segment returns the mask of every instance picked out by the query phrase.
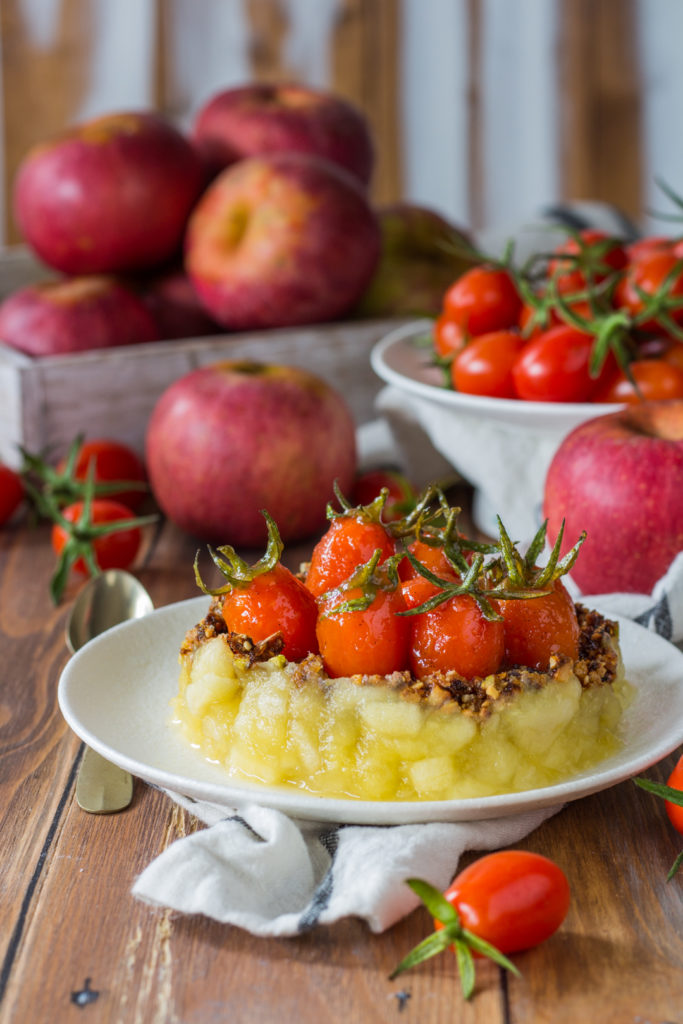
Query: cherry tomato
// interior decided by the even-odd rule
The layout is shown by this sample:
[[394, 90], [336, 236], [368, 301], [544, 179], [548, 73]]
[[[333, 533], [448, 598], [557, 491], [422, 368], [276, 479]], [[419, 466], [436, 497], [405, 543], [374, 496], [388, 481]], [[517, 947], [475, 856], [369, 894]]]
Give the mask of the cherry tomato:
[[20, 475], [9, 467], [0, 463], [0, 526], [8, 522], [14, 514], [24, 498], [24, 486]]
[[[141, 543], [141, 529], [137, 526], [120, 530], [92, 539], [92, 547], [96, 564], [102, 570], [113, 568], [127, 569], [134, 561]], [[130, 508], [117, 501], [106, 499], [93, 499], [91, 509], [91, 524], [114, 523], [118, 521], [133, 518], [133, 513]], [[70, 540], [70, 535], [66, 528], [58, 523], [54, 523], [52, 529], [51, 540], [55, 554], [60, 555]], [[83, 510], [83, 502], [79, 501], [64, 508], [61, 513], [68, 523], [77, 524]], [[80, 573], [86, 575], [90, 572], [82, 555], [74, 563], [73, 568]]]
[[665, 236], [646, 236], [636, 240], [625, 247], [629, 263], [634, 263], [645, 257], [657, 252], [661, 252], [672, 251], [673, 239]]
[[441, 358], [449, 358], [459, 353], [466, 346], [468, 335], [461, 325], [441, 314], [434, 323], [433, 334], [434, 349]]
[[257, 644], [279, 631], [284, 641], [283, 655], [290, 661], [299, 661], [310, 653], [317, 653], [316, 624], [318, 610], [315, 599], [303, 582], [278, 561], [271, 570], [254, 577], [245, 587], [235, 586], [227, 593], [223, 601], [222, 612], [226, 624], [231, 631], [249, 636]]
[[[79, 449], [74, 468], [74, 478], [83, 481], [87, 478], [89, 464], [93, 462], [94, 482], [98, 483], [124, 481], [146, 482], [146, 471], [141, 459], [133, 449], [118, 441], [107, 439], [85, 440]], [[107, 495], [110, 499], [118, 501], [136, 510], [145, 499], [145, 489], [124, 490]], [[61, 472], [64, 468], [66, 460], [62, 460], [57, 467]]]
[[[673, 826], [679, 833], [683, 835], [683, 806], [675, 804], [670, 801], [665, 801], [665, 806], [666, 812]], [[679, 759], [667, 781], [667, 785], [673, 789], [683, 791], [683, 754]]]
[[381, 549], [383, 561], [395, 553], [394, 541], [382, 524], [359, 509], [356, 514], [340, 514], [333, 519], [327, 531], [314, 547], [306, 576], [306, 585], [312, 594], [317, 597], [339, 585], [349, 578], [357, 567], [367, 562], [377, 548]]
[[671, 340], [666, 345], [661, 354], [661, 358], [666, 362], [677, 367], [683, 371], [683, 342], [676, 340]]
[[[586, 402], [599, 383], [590, 376], [589, 369], [594, 340], [592, 336], [569, 325], [560, 325], [544, 332], [527, 344], [511, 370], [517, 397], [530, 401], [563, 402]], [[603, 368], [599, 379], [603, 380], [608, 371]]]
[[399, 520], [414, 507], [417, 495], [414, 488], [403, 474], [392, 470], [377, 469], [364, 472], [358, 475], [354, 484], [352, 498], [355, 505], [360, 506], [368, 505], [379, 496], [384, 487], [389, 491], [380, 519], [384, 522], [393, 522]]
[[415, 614], [407, 617], [411, 624], [410, 651], [410, 665], [412, 673], [419, 679], [424, 679], [432, 673], [454, 671], [467, 678], [477, 676], [482, 677], [496, 672], [500, 667], [504, 652], [504, 631], [502, 621], [485, 619], [476, 601], [468, 594], [452, 596], [430, 611]]
[[458, 278], [445, 294], [443, 308], [444, 315], [456, 323], [470, 335], [477, 335], [512, 327], [517, 324], [522, 303], [511, 275], [506, 270], [481, 265], [471, 268]]
[[374, 674], [385, 675], [408, 668], [409, 621], [397, 613], [406, 610], [400, 587], [388, 590], [378, 589], [370, 605], [364, 610], [332, 611], [344, 602], [359, 599], [363, 594], [362, 589], [352, 587], [345, 591], [333, 591], [328, 599], [321, 599], [317, 628], [319, 648], [327, 674], [332, 677], [345, 677], [359, 674], [370, 675]]
[[[420, 563], [439, 577], [446, 578], [453, 578], [453, 569], [440, 545], [432, 546], [422, 539], [417, 539], [408, 545], [409, 550]], [[399, 563], [399, 575], [402, 580], [407, 580], [415, 578], [421, 579], [427, 582], [418, 572], [406, 557]]]
[[639, 393], [634, 388], [624, 372], [619, 370], [600, 387], [593, 395], [593, 402], [637, 404], [643, 401], [653, 401], [666, 400], [683, 397], [683, 369], [663, 358], [635, 360], [630, 364], [629, 369], [638, 387]]
[[580, 632], [574, 602], [560, 579], [554, 581], [551, 594], [537, 598], [501, 600], [497, 604], [497, 609], [504, 618], [505, 661], [508, 666], [527, 666], [542, 671], [548, 668], [551, 655], [556, 654], [565, 655], [576, 661], [578, 654], [578, 643]]
[[[666, 286], [665, 293], [672, 300], [683, 300], [683, 265], [680, 258], [670, 251], [655, 251], [631, 264], [615, 289], [615, 303], [625, 309], [633, 316], [638, 316], [644, 313], [647, 300], [642, 298], [640, 292], [650, 297], [662, 291], [666, 280], [673, 273], [670, 284]], [[656, 315], [646, 319], [638, 325], [640, 329], [646, 330], [664, 327]], [[676, 309], [669, 309], [668, 314], [675, 323], [683, 323], [683, 305]]]
[[[463, 927], [491, 944], [502, 953], [513, 953], [534, 947], [553, 935], [565, 919], [570, 903], [570, 888], [565, 874], [556, 863], [538, 854], [517, 849], [492, 853], [477, 860], [459, 873], [443, 895], [457, 909]], [[434, 921], [437, 928], [442, 926], [440, 922]]]
[[584, 229], [554, 250], [558, 256], [549, 263], [548, 274], [553, 277], [560, 292], [567, 294], [584, 290], [591, 285], [599, 283], [607, 278], [611, 274], [624, 268], [629, 260], [621, 243], [604, 232], [596, 229]]
[[516, 398], [512, 371], [518, 357], [526, 345], [524, 340], [516, 331], [500, 330], [477, 336], [457, 355], [451, 366], [451, 373], [453, 384], [456, 390], [468, 394], [500, 398]]

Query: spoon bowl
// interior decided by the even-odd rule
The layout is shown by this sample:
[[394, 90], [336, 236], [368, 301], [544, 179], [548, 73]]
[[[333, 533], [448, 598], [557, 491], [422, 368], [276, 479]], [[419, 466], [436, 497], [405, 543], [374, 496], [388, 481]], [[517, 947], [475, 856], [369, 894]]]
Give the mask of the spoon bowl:
[[75, 601], [66, 629], [66, 643], [72, 655], [90, 640], [123, 621], [144, 616], [154, 609], [150, 595], [136, 577], [123, 570], [111, 569], [92, 579], [84, 586]]
[[[138, 579], [124, 570], [112, 569], [103, 572], [86, 583], [76, 599], [67, 623], [66, 634], [67, 647], [73, 654], [94, 638], [119, 623], [144, 616], [153, 610], [153, 600]], [[76, 800], [84, 811], [97, 814], [112, 813], [123, 809], [130, 804], [133, 794], [133, 782], [131, 774], [109, 762], [90, 748], [86, 746], [79, 770], [76, 787]]]

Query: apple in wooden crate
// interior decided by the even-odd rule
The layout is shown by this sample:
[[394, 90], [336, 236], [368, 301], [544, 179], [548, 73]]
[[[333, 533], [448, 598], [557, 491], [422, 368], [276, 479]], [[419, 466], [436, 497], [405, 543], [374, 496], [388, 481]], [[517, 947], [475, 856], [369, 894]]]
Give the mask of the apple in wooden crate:
[[431, 209], [407, 203], [398, 203], [379, 208], [377, 212], [382, 238], [381, 258], [374, 275], [353, 312], [357, 315], [368, 317], [397, 316], [437, 316], [441, 311], [445, 292], [458, 277], [478, 261], [467, 234]]
[[153, 112], [127, 112], [105, 115], [80, 124], [31, 149], [21, 163], [14, 184], [13, 200], [16, 220], [26, 242], [46, 264], [70, 275], [131, 271], [167, 262], [179, 251], [188, 216], [205, 184], [206, 176], [201, 159], [191, 142], [161, 117]]
[[367, 119], [361, 111], [338, 95], [296, 83], [252, 83], [221, 91], [209, 99], [198, 111], [194, 119], [192, 131], [194, 139], [208, 166], [218, 171], [242, 158], [281, 152], [301, 152], [320, 156], [340, 165], [366, 184], [370, 181], [374, 160], [374, 148]]
[[380, 234], [377, 219], [360, 184], [349, 173], [326, 160], [295, 152], [242, 160], [222, 172], [202, 195], [189, 220], [185, 241], [185, 267], [205, 307], [215, 319], [229, 329], [242, 330], [290, 326], [330, 321], [347, 312], [365, 289], [377, 265], [380, 252]]
[[213, 335], [223, 330], [204, 308], [190, 279], [182, 267], [173, 266], [149, 277], [129, 282], [136, 289], [157, 323], [161, 339], [183, 339]]
[[8, 296], [0, 305], [0, 341], [31, 356], [52, 356], [159, 340], [160, 334], [155, 318], [138, 296], [114, 278], [100, 275], [89, 275], [39, 283], [22, 288]]
[[570, 575], [585, 594], [628, 592], [649, 594], [683, 546], [683, 400], [636, 405], [586, 421], [571, 432], [561, 443], [551, 462], [545, 482], [544, 514], [548, 519], [548, 538], [553, 544], [565, 519], [564, 551], [585, 528], [587, 535], [581, 555]]
[[267, 539], [263, 508], [273, 517], [285, 542], [311, 537], [324, 523], [327, 503], [332, 498], [335, 479], [345, 494], [350, 494], [356, 467], [355, 422], [341, 394], [320, 378], [298, 367], [225, 360], [179, 377], [159, 398], [148, 421], [145, 444], [147, 469], [152, 491], [163, 512], [181, 529], [212, 543], [260, 547]]

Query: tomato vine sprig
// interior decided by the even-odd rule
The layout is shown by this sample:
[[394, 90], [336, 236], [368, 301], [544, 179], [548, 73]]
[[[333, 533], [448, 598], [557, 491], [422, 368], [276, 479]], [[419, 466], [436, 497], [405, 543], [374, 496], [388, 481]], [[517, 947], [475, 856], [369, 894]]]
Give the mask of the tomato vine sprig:
[[[380, 562], [382, 555], [381, 549], [376, 549], [370, 559], [358, 567], [346, 581], [326, 592], [319, 598], [319, 618], [326, 618], [344, 613], [364, 611], [372, 605], [379, 591], [394, 592], [399, 586], [398, 565], [403, 557], [402, 553], [398, 553]], [[360, 596], [335, 604], [331, 603], [334, 598], [341, 597], [346, 593], [357, 589], [361, 590]]]
[[[683, 791], [666, 784], [660, 783], [641, 777], [634, 779], [635, 784], [644, 790], [657, 796], [678, 807], [683, 807]], [[683, 863], [683, 849], [678, 855], [667, 875], [667, 881], [670, 881], [676, 874]]]
[[95, 500], [94, 468], [91, 463], [88, 470], [81, 501], [81, 507], [77, 518], [73, 521], [67, 518], [51, 494], [44, 495], [43, 507], [48, 518], [63, 531], [67, 538], [57, 560], [57, 564], [50, 583], [50, 594], [55, 605], [61, 600], [70, 572], [77, 562], [82, 562], [91, 578], [100, 575], [102, 570], [97, 562], [95, 551], [97, 541], [111, 534], [136, 529], [158, 520], [158, 515], [153, 514], [137, 517], [122, 518], [111, 521], [96, 523], [93, 517], [93, 504]]
[[[52, 519], [54, 507], [61, 508], [84, 499], [88, 485], [86, 480], [77, 477], [76, 472], [79, 454], [85, 436], [81, 433], [72, 441], [62, 465], [53, 468], [42, 454], [34, 453], [19, 445], [19, 450], [23, 460], [20, 472], [28, 495], [35, 511], [40, 517]], [[118, 480], [93, 481], [91, 495], [97, 498], [118, 495], [123, 491], [133, 491], [148, 492], [150, 487], [144, 481], [122, 479]]]
[[239, 556], [233, 546], [224, 545], [214, 549], [208, 545], [208, 550], [213, 562], [228, 582], [218, 588], [210, 588], [204, 583], [199, 570], [199, 551], [195, 554], [194, 567], [195, 580], [198, 586], [204, 593], [210, 596], [224, 595], [236, 588], [246, 587], [258, 577], [270, 572], [280, 560], [284, 547], [276, 524], [268, 512], [262, 511], [267, 527], [267, 545], [264, 553], [258, 561], [251, 565]]
[[515, 588], [543, 588], [550, 585], [569, 572], [576, 562], [580, 549], [586, 538], [586, 531], [582, 532], [577, 541], [564, 557], [560, 558], [560, 554], [564, 533], [565, 524], [563, 520], [545, 566], [541, 567], [537, 565], [539, 557], [545, 548], [548, 520], [543, 522], [532, 540], [524, 556], [522, 556], [510, 538], [501, 519], [497, 515], [497, 521], [500, 539], [500, 557], [489, 564], [488, 570], [493, 579], [505, 579]]
[[424, 880], [412, 878], [406, 882], [421, 900], [435, 920], [441, 923], [443, 927], [429, 935], [409, 952], [390, 975], [390, 981], [407, 970], [442, 952], [453, 944], [465, 1000], [471, 998], [475, 985], [475, 969], [473, 951], [492, 960], [500, 966], [519, 977], [520, 971], [506, 956], [490, 943], [463, 927], [457, 910], [440, 891]]

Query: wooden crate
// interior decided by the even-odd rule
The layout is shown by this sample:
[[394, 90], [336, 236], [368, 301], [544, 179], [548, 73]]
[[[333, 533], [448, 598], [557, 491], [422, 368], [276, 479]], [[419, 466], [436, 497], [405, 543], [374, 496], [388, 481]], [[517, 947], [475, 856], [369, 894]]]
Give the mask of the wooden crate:
[[36, 452], [47, 448], [61, 455], [78, 433], [120, 439], [142, 452], [147, 421], [158, 396], [176, 379], [194, 369], [224, 359], [246, 359], [305, 367], [330, 383], [345, 397], [359, 426], [375, 417], [374, 400], [382, 384], [370, 367], [369, 354], [377, 340], [402, 321], [378, 320], [273, 330], [151, 343], [65, 356], [33, 359], [0, 343], [0, 460], [15, 466], [20, 460], [18, 444]]

